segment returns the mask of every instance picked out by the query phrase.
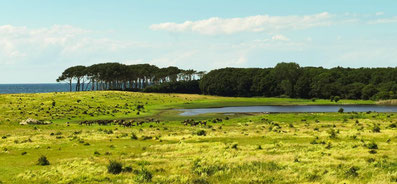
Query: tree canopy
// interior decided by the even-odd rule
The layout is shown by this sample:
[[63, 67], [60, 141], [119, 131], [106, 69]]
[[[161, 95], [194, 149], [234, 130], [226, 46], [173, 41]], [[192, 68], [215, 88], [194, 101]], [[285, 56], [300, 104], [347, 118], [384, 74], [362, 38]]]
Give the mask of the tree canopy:
[[337, 67], [328, 69], [321, 67], [302, 67], [295, 63], [279, 63], [273, 68], [225, 68], [213, 70], [206, 74], [204, 71], [196, 71], [192, 69], [184, 70], [174, 66], [160, 68], [154, 65], [144, 64], [127, 65], [118, 63], [102, 63], [89, 66], [73, 66], [65, 70], [56, 81], [67, 81], [70, 85], [70, 90], [72, 91], [72, 83], [75, 84], [75, 91], [92, 90], [137, 90], [149, 92], [174, 92], [197, 93], [224, 96], [244, 96], [248, 97], [253, 96], [276, 97], [308, 98], [337, 99], [341, 98], [346, 99], [371, 99], [376, 100], [397, 98], [397, 68], [349, 68]]
[[339, 67], [328, 69], [320, 67], [301, 67], [295, 63], [279, 63], [273, 68], [226, 68], [214, 70], [205, 75], [200, 82], [200, 88], [204, 94], [224, 96], [254, 96], [277, 97], [310, 98], [314, 98], [333, 99], [333, 97], [348, 99], [371, 99], [375, 100], [397, 98], [397, 68], [345, 68]]
[[198, 72], [191, 69], [185, 70], [172, 66], [164, 68], [160, 68], [154, 65], [146, 64], [127, 65], [119, 63], [102, 63], [89, 66], [73, 66], [66, 69], [57, 80], [57, 82], [65, 81], [69, 83], [70, 87], [70, 91], [72, 91], [72, 83], [76, 83], [75, 91], [98, 90], [126, 90], [143, 89], [148, 86], [156, 85], [168, 82], [187, 81], [191, 81], [197, 77], [202, 76], [204, 72]]

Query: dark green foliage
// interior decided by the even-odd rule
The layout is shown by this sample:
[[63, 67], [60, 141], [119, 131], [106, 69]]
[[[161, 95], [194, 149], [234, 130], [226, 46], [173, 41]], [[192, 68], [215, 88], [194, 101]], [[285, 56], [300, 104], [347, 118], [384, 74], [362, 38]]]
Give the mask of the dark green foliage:
[[125, 172], [132, 172], [133, 170], [131, 166], [127, 166], [125, 167], [124, 167], [122, 171]]
[[367, 145], [368, 149], [378, 149], [378, 145], [374, 142], [372, 142]]
[[131, 139], [133, 140], [137, 140], [138, 138], [135, 133], [131, 133]]
[[329, 138], [333, 139], [337, 138], [337, 132], [333, 129], [331, 129], [327, 131], [329, 135]]
[[372, 149], [368, 152], [371, 154], [376, 154], [378, 152], [376, 150]]
[[236, 149], [237, 150], [238, 149], [238, 145], [239, 144], [235, 143], [231, 146], [232, 149]]
[[204, 94], [224, 96], [255, 96], [278, 97], [285, 96], [310, 99], [314, 102], [316, 98], [328, 99], [337, 102], [341, 99], [373, 99], [373, 100], [397, 98], [397, 76], [395, 75], [397, 68], [360, 68], [356, 69], [339, 67], [335, 68], [327, 69], [320, 67], [301, 67], [295, 63], [279, 63], [273, 68], [228, 68], [213, 70], [203, 77], [200, 82], [200, 88]]
[[46, 165], [50, 165], [50, 163], [47, 158], [46, 156], [41, 156], [38, 160], [37, 165], [45, 166]]
[[191, 183], [194, 184], [209, 184], [209, 182], [204, 178], [195, 178], [197, 179], [193, 179]]
[[349, 168], [345, 173], [346, 177], [356, 177], [358, 176], [358, 172], [357, 172], [359, 169], [359, 167], [353, 166]]
[[343, 107], [342, 109], [341, 107], [338, 111], [339, 113], [343, 113], [344, 111]]
[[201, 160], [199, 159], [195, 159], [193, 163], [192, 170], [193, 173], [198, 175], [201, 176], [210, 176], [214, 174], [219, 171], [221, 171], [225, 169], [225, 166], [216, 164], [212, 165], [207, 164]]
[[381, 129], [378, 124], [374, 124], [374, 125], [372, 129], [372, 130], [374, 133], [378, 133], [382, 130]]
[[140, 183], [145, 182], [151, 182], [152, 178], [153, 177], [151, 172], [145, 168], [143, 166], [142, 169], [138, 171], [137, 176], [136, 174], [135, 180]]
[[[70, 91], [72, 91], [74, 85], [75, 91], [96, 90], [117, 90], [136, 91], [140, 91], [151, 85], [158, 85], [163, 83], [166, 85], [151, 88], [147, 88], [147, 92], [175, 92], [181, 90], [185, 93], [189, 91], [196, 93], [198, 88], [198, 82], [192, 82], [193, 86], [188, 83], [176, 83], [182, 81], [194, 81], [196, 76], [200, 78], [206, 73], [204, 72], [198, 72], [191, 69], [187, 70], [183, 70], [173, 66], [165, 68], [160, 68], [154, 65], [146, 64], [125, 65], [120, 63], [102, 63], [89, 66], [75, 66], [67, 68], [56, 81], [59, 82], [63, 81], [68, 82]], [[84, 81], [87, 77], [90, 81]], [[179, 85], [174, 88], [174, 84]]]
[[107, 167], [108, 171], [108, 173], [114, 174], [118, 174], [122, 172], [122, 164], [119, 162], [112, 160], [110, 161], [109, 162], [109, 163]]
[[206, 131], [204, 130], [198, 130], [196, 133], [196, 135], [201, 136], [206, 136]]
[[159, 85], [155, 85], [146, 87], [143, 91], [144, 92], [164, 93], [176, 93], [195, 94], [201, 94], [201, 91], [199, 85], [199, 81], [197, 80], [193, 80], [191, 81], [183, 81], [171, 82], [163, 83]]

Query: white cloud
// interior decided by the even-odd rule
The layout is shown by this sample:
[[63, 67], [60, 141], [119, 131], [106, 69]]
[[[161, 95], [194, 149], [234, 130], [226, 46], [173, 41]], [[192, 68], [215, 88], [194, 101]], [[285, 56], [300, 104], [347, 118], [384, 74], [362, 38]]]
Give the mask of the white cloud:
[[379, 16], [384, 15], [384, 12], [378, 12], [374, 15]]
[[285, 37], [287, 36], [281, 35], [274, 35], [272, 38], [272, 40], [281, 41], [289, 41], [289, 38]]
[[333, 23], [331, 18], [334, 17], [327, 12], [317, 14], [301, 16], [276, 16], [262, 15], [252, 16], [240, 18], [225, 18], [213, 17], [208, 19], [195, 21], [186, 21], [182, 23], [166, 22], [167, 23], [154, 24], [150, 26], [150, 29], [155, 30], [161, 30], [173, 32], [193, 32], [201, 34], [209, 35], [220, 34], [230, 34], [242, 32], [273, 32], [283, 30], [288, 30], [305, 29], [313, 27], [328, 26]]
[[395, 16], [393, 17], [380, 19], [372, 20], [367, 23], [371, 24], [382, 24], [393, 23], [397, 23], [397, 16]]
[[50, 27], [38, 28], [31, 28], [8, 25], [0, 26], [0, 64], [10, 64], [20, 62], [30, 62], [47, 59], [52, 61], [59, 60], [76, 60], [76, 58], [90, 58], [88, 59], [102, 57], [107, 53], [109, 55], [116, 54], [117, 51], [138, 47], [149, 47], [149, 45], [125, 41], [114, 40], [107, 38], [99, 38], [95, 37], [95, 33], [92, 31], [68, 25], [55, 25]]

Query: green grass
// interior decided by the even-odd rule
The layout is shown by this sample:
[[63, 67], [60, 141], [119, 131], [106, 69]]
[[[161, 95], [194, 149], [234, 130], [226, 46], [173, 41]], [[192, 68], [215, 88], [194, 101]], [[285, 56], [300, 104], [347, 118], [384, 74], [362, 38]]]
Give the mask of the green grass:
[[[76, 93], [0, 95], [0, 183], [190, 183], [392, 183], [397, 181], [397, 128], [391, 126], [397, 122], [397, 113], [294, 113], [270, 114], [240, 114], [232, 116], [227, 121], [225, 115], [213, 114], [206, 114], [194, 117], [180, 117], [173, 111], [162, 111], [162, 109], [181, 107], [201, 107], [231, 105], [248, 105], [327, 104], [327, 100], [303, 100], [268, 98], [229, 98], [194, 95], [128, 93], [124, 92], [84, 92]], [[84, 119], [100, 119], [143, 118], [143, 116], [164, 120], [160, 123], [146, 123], [142, 126], [127, 128], [114, 125], [103, 126], [95, 125], [91, 126], [79, 125], [73, 122]], [[55, 121], [50, 125], [19, 125], [18, 121], [29, 117]], [[132, 170], [114, 174], [108, 173], [109, 161], [121, 162], [123, 168], [132, 168]], [[207, 126], [184, 126], [181, 121], [188, 118], [208, 120]], [[37, 165], [37, 161], [43, 154], [51, 164], [46, 166]], [[97, 113], [98, 106], [107, 111], [119, 110], [112, 115]], [[145, 108], [140, 115], [136, 115], [138, 104], [144, 104]], [[213, 123], [209, 120], [216, 118], [223, 118], [223, 122]], [[98, 115], [93, 116], [81, 113], [87, 110]], [[365, 103], [361, 101], [342, 101], [342, 103]], [[380, 127], [380, 132], [373, 132], [375, 124]], [[136, 135], [138, 139], [131, 139], [132, 135]], [[73, 123], [68, 126], [65, 121]], [[56, 102], [52, 109], [52, 101]], [[35, 112], [39, 115], [31, 117]]]
[[[166, 109], [179, 108], [195, 108], [212, 107], [235, 106], [266, 105], [329, 105], [352, 104], [375, 104], [375, 101], [351, 100], [342, 100], [337, 103], [326, 100], [318, 100], [314, 101], [306, 99], [274, 98], [243, 98], [221, 97], [198, 95], [176, 94], [157, 94], [126, 92], [104, 91], [98, 91], [96, 92], [58, 93], [32, 94], [12, 94], [0, 95], [0, 123], [8, 122], [15, 123], [31, 118], [41, 120], [48, 120], [56, 122], [69, 122], [96, 119], [120, 119], [137, 118], [147, 116], [154, 116]], [[138, 116], [137, 105], [143, 105], [145, 109], [141, 109]]]

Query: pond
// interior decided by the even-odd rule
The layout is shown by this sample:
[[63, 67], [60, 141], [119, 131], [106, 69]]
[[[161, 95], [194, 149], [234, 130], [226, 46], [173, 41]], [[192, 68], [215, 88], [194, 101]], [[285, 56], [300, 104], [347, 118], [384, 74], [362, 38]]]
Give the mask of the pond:
[[231, 107], [209, 108], [185, 109], [175, 109], [181, 111], [180, 115], [185, 116], [192, 116], [209, 113], [261, 113], [259, 112], [268, 113], [282, 113], [293, 112], [301, 113], [308, 112], [338, 112], [339, 108], [343, 108], [345, 112], [366, 112], [370, 111], [377, 112], [397, 112], [397, 106], [390, 106], [368, 105], [325, 105], [299, 105], [277, 106], [271, 106], [249, 106]]

